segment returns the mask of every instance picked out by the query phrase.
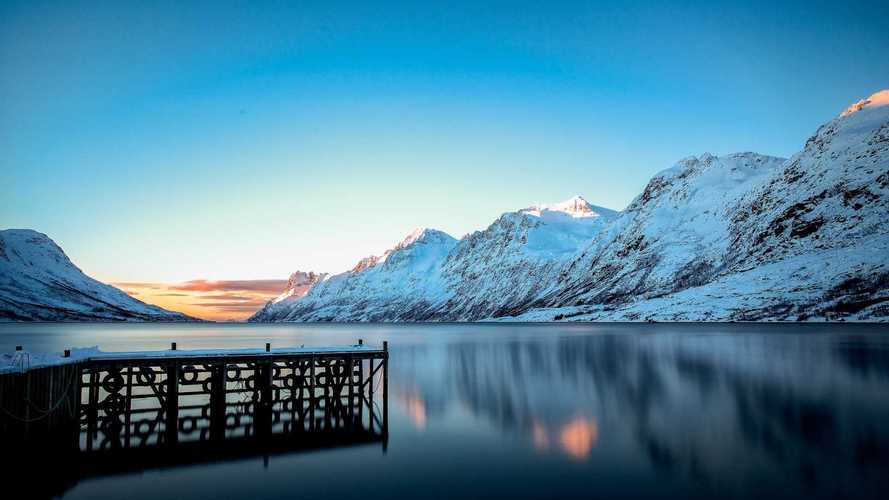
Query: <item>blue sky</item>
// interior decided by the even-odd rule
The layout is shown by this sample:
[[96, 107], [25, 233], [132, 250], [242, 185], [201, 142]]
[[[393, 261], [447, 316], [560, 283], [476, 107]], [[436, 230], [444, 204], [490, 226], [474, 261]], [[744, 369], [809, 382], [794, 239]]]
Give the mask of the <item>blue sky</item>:
[[797, 151], [818, 126], [855, 101], [889, 85], [889, 8], [886, 3], [824, 2], [561, 2], [267, 2], [6, 2], [0, 10], [0, 227], [30, 227], [49, 234], [86, 273], [111, 281], [284, 278], [293, 270], [342, 271], [367, 254], [382, 252], [418, 225], [438, 228], [457, 236], [484, 227], [503, 212], [581, 194], [595, 204], [621, 210], [656, 172], [691, 154], [749, 151], [785, 156]]

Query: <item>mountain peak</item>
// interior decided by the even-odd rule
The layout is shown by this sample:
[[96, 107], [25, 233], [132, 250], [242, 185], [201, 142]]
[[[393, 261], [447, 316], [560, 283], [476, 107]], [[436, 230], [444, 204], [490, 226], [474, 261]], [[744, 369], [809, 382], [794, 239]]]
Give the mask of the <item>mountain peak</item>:
[[272, 300], [272, 303], [276, 303], [293, 296], [301, 297], [308, 293], [309, 289], [317, 283], [324, 280], [328, 276], [327, 273], [316, 273], [312, 271], [308, 272], [296, 271], [290, 275], [286, 289], [279, 296]]
[[521, 211], [528, 214], [540, 216], [543, 211], [557, 212], [561, 212], [575, 218], [598, 217], [606, 213], [611, 214], [611, 210], [596, 206], [590, 203], [580, 195], [576, 195], [566, 200], [558, 203], [546, 204], [537, 203]]
[[424, 240], [428, 238], [433, 238], [447, 240], [454, 239], [449, 235], [442, 231], [430, 228], [420, 227], [410, 232], [392, 251], [404, 248], [418, 241]]
[[850, 106], [840, 114], [840, 117], [844, 117], [864, 108], [871, 107], [876, 107], [889, 105], [889, 89], [884, 89], [873, 94], [869, 97], [858, 101]]
[[0, 231], [0, 259], [6, 260], [10, 264], [28, 267], [42, 267], [67, 265], [74, 266], [61, 248], [50, 238], [46, 235], [37, 231], [29, 229], [9, 229]]
[[327, 275], [327, 273], [316, 273], [312, 271], [307, 272], [297, 271], [290, 275], [288, 282], [288, 289], [317, 282], [323, 280]]
[[384, 262], [393, 254], [410, 246], [418, 242], [425, 241], [430, 241], [434, 243], [448, 243], [458, 241], [443, 231], [430, 228], [418, 227], [409, 233], [405, 238], [392, 248], [386, 251], [380, 256], [371, 255], [360, 260], [350, 271], [354, 273], [359, 273]]

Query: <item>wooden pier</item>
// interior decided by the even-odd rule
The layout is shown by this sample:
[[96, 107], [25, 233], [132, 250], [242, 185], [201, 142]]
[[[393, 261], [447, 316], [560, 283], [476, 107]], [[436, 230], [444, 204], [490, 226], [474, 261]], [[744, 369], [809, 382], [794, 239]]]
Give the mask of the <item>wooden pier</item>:
[[266, 455], [302, 449], [379, 442], [385, 451], [388, 438], [388, 345], [377, 348], [360, 344], [339, 348], [245, 350], [182, 351], [174, 350], [143, 353], [107, 353], [60, 364], [0, 375], [0, 437], [5, 445], [20, 443], [31, 451], [47, 448], [64, 451], [59, 456], [75, 456], [80, 477], [111, 473], [118, 468], [147, 468], [176, 463], [215, 460], [254, 454]]

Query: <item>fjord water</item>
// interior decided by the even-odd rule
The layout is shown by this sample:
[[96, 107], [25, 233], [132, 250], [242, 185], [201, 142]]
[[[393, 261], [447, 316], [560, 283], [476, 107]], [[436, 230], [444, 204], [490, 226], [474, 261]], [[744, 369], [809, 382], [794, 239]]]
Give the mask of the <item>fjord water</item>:
[[99, 345], [105, 351], [166, 349], [175, 340], [180, 348], [243, 347], [353, 344], [359, 337], [372, 344], [390, 341], [388, 446], [375, 444], [170, 467], [82, 480], [67, 488], [64, 498], [407, 498], [684, 497], [877, 498], [889, 488], [889, 337], [882, 325], [782, 325], [622, 324], [566, 325], [459, 324], [426, 325], [0, 324], [0, 351], [9, 352], [19, 343], [31, 351], [59, 351], [67, 347]]

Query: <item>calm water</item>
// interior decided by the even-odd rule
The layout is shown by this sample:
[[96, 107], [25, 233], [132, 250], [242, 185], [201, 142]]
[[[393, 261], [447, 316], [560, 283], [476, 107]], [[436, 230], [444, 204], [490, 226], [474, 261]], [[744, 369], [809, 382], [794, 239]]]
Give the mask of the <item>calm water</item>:
[[98, 345], [105, 350], [165, 349], [175, 340], [181, 348], [282, 346], [352, 344], [360, 337], [370, 343], [391, 342], [388, 446], [375, 443], [341, 448], [160, 468], [76, 481], [64, 493], [65, 498], [459, 498], [505, 496], [516, 498], [595, 497], [753, 497], [808, 498], [877, 497], [889, 490], [889, 337], [883, 326], [643, 325], [421, 325], [284, 325], [29, 325], [0, 325], [0, 352], [22, 343], [31, 351], [58, 351], [66, 347]]

